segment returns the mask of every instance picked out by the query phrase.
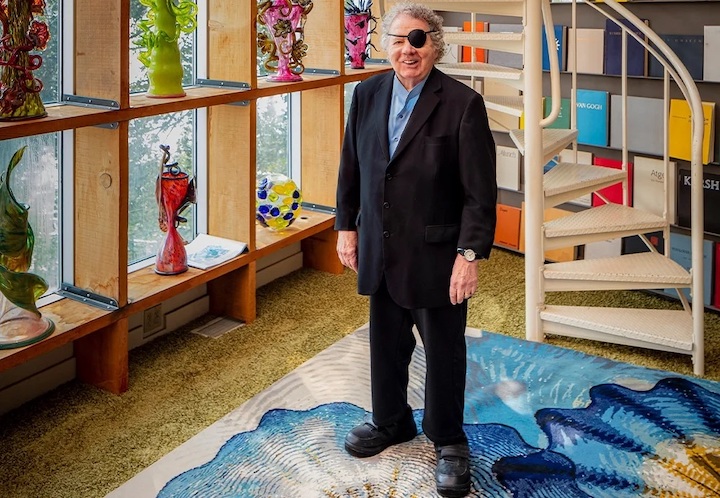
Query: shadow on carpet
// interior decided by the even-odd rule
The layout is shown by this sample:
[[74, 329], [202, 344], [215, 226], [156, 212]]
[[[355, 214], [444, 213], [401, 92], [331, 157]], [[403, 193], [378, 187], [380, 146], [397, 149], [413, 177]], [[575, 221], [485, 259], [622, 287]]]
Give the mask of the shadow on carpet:
[[[707, 497], [720, 496], [720, 383], [692, 378], [613, 361], [554, 346], [468, 329], [468, 369], [466, 395], [465, 429], [470, 441], [473, 490], [470, 497], [607, 497], [668, 496]], [[367, 328], [363, 327], [313, 358], [127, 482], [107, 497], [282, 497], [437, 497], [434, 487], [435, 458], [432, 445], [422, 433], [409, 443], [398, 445], [368, 459], [354, 459], [342, 449], [346, 431], [369, 417], [370, 401]], [[419, 428], [423, 413], [424, 356], [420, 345], [413, 356], [408, 396]]]

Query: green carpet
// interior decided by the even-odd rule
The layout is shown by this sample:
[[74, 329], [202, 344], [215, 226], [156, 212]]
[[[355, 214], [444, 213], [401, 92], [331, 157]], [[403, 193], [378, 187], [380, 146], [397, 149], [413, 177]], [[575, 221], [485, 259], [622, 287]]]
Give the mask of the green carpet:
[[[303, 269], [257, 290], [258, 317], [255, 322], [214, 340], [188, 332], [197, 322], [130, 352], [130, 390], [119, 397], [73, 381], [0, 418], [0, 469], [2, 473], [1, 498], [83, 498], [101, 497], [310, 358], [367, 321], [368, 301], [355, 293], [355, 274], [331, 275]], [[496, 249], [490, 261], [482, 263], [479, 291], [470, 302], [469, 326], [524, 338], [524, 295], [523, 257]], [[688, 374], [692, 373], [691, 357], [578, 340], [549, 337], [548, 342], [617, 360]], [[677, 307], [677, 303], [640, 292], [590, 293], [551, 296], [551, 302], [613, 306]], [[720, 381], [719, 315], [706, 313], [706, 377]]]

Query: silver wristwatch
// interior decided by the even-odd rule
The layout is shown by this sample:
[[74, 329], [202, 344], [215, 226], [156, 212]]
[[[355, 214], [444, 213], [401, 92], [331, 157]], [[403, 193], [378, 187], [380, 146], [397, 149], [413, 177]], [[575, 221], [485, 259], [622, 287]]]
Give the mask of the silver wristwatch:
[[469, 249], [458, 248], [457, 250], [458, 254], [462, 255], [468, 262], [473, 262], [476, 258], [476, 254], [474, 250], [467, 248]]

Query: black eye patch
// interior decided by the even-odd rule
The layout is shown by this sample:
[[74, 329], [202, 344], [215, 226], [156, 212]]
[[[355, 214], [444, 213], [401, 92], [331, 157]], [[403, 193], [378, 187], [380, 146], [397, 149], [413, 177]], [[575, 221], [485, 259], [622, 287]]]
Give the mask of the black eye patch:
[[436, 30], [426, 31], [419, 29], [415, 29], [410, 31], [407, 35], [400, 35], [388, 34], [391, 36], [402, 38], [407, 38], [411, 46], [416, 48], [420, 48], [424, 46], [426, 42], [427, 38], [427, 34], [431, 33], [436, 32]]

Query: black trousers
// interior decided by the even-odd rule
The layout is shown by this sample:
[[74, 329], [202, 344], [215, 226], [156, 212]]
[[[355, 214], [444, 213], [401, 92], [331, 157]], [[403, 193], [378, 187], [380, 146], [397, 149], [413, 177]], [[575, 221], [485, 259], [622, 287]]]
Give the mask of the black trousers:
[[409, 377], [408, 369], [416, 342], [411, 328], [416, 325], [424, 346], [426, 356], [425, 409], [422, 427], [427, 437], [437, 445], [455, 444], [467, 440], [462, 427], [467, 359], [464, 333], [467, 319], [467, 302], [435, 308], [417, 309], [402, 308], [393, 301], [383, 280], [378, 291], [370, 296], [370, 341], [373, 420], [376, 425], [389, 425], [403, 418], [408, 411], [407, 392]]

